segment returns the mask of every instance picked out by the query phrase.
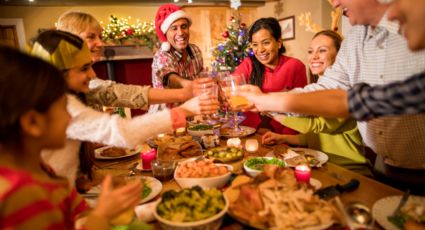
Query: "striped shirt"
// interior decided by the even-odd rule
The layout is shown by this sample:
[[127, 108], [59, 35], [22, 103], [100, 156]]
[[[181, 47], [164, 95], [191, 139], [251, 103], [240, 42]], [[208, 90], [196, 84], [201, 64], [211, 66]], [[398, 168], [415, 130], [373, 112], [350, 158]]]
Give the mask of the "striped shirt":
[[[157, 51], [153, 58], [152, 67], [152, 84], [154, 88], [166, 88], [168, 81], [168, 76], [171, 74], [175, 74], [183, 78], [188, 80], [192, 80], [196, 78], [203, 69], [203, 61], [202, 54], [200, 50], [197, 46], [193, 44], [189, 44], [186, 50], [188, 54], [186, 59], [183, 59], [182, 53], [176, 50], [172, 46], [169, 51], [164, 51], [160, 49]], [[164, 105], [153, 105], [149, 107], [149, 112], [155, 112], [163, 109], [166, 106]]]
[[370, 120], [374, 118], [386, 115], [414, 114], [425, 113], [425, 72], [420, 73], [422, 74], [415, 75], [403, 81], [394, 82], [387, 85], [378, 85], [373, 87], [364, 83], [356, 84], [353, 88], [348, 91], [348, 95], [349, 109], [351, 116], [358, 120]]
[[44, 177], [40, 175], [33, 175], [26, 171], [5, 167], [0, 167], [0, 229], [12, 229], [16, 230], [39, 229], [51, 230], [60, 229], [74, 229], [74, 225], [76, 218], [89, 208], [87, 204], [78, 194], [75, 189], [70, 190], [66, 179]]
[[[417, 73], [422, 72], [425, 68], [425, 51], [417, 52], [411, 52], [408, 48], [406, 40], [398, 32], [399, 27], [396, 23], [388, 21], [386, 14], [374, 30], [369, 26], [354, 26], [343, 42], [333, 66], [328, 68], [316, 84], [309, 85], [302, 89], [296, 89], [297, 92], [337, 88], [348, 89], [358, 83], [364, 82], [371, 85], [381, 85], [404, 79]], [[396, 117], [385, 117], [365, 122], [358, 122], [358, 126], [364, 142], [368, 146], [375, 152], [383, 157], [386, 164], [398, 167], [416, 169], [425, 169], [425, 115], [405, 115]]]

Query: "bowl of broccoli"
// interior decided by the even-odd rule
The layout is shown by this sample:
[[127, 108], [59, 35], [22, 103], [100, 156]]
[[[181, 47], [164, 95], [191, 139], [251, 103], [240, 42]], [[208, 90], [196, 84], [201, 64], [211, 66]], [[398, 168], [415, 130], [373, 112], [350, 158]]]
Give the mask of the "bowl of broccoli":
[[203, 189], [197, 185], [191, 188], [186, 188], [179, 191], [171, 190], [164, 193], [154, 209], [154, 216], [158, 221], [162, 229], [179, 230], [187, 229], [200, 230], [219, 229], [229, 205], [227, 200], [220, 191], [214, 188], [210, 189]]

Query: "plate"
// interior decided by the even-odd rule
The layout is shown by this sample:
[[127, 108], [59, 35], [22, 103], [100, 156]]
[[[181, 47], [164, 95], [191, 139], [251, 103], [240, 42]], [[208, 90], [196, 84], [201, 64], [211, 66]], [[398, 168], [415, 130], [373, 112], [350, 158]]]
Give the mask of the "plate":
[[[295, 151], [293, 152], [302, 151], [306, 154], [312, 156], [319, 161], [319, 164], [315, 165], [315, 167], [320, 167], [327, 162], [329, 158], [328, 158], [327, 154], [323, 153], [323, 152], [311, 149], [305, 148], [291, 148], [289, 149]], [[287, 160], [293, 157], [294, 157], [294, 155], [288, 154], [284, 159], [287, 164], [287, 166], [291, 167], [295, 167], [297, 165], [289, 164]]]
[[107, 149], [114, 147], [112, 146], [103, 146], [105, 147], [98, 148], [94, 150], [94, 153], [95, 159], [105, 159], [103, 160], [112, 159], [117, 159], [124, 158], [132, 156], [139, 154], [141, 150], [137, 149], [125, 149], [126, 155], [114, 157], [103, 156], [101, 155], [102, 151], [106, 150]]
[[239, 126], [241, 130], [240, 134], [235, 134], [231, 133], [233, 127], [229, 127], [221, 128], [220, 130], [220, 134], [221, 136], [230, 138], [231, 137], [243, 137], [248, 136], [255, 133], [256, 131], [256, 129], [251, 127], [245, 126]]
[[[149, 201], [155, 197], [161, 192], [162, 188], [162, 184], [160, 181], [153, 177], [145, 176], [134, 176], [134, 178], [139, 178], [144, 181], [145, 184], [151, 188], [151, 192], [145, 197], [140, 200], [139, 204], [145, 203]], [[90, 189], [86, 194], [82, 195], [88, 198], [97, 199], [101, 189], [101, 185], [98, 185]], [[88, 202], [90, 203], [88, 204], [92, 203], [94, 202]]]
[[[235, 147], [214, 147], [216, 148], [212, 148], [205, 151], [204, 156], [209, 159], [212, 159], [219, 162], [226, 163], [236, 161], [242, 159], [243, 159], [244, 155], [243, 153], [243, 149]], [[230, 157], [224, 157], [222, 158], [211, 155], [209, 155], [210, 151], [216, 154], [224, 153], [222, 154], [235, 154], [236, 152], [236, 156]], [[242, 154], [237, 155], [237, 152], [239, 152]], [[233, 149], [233, 153], [232, 151]]]
[[[386, 218], [391, 215], [397, 207], [399, 203], [402, 196], [388, 196], [390, 197], [385, 197], [375, 202], [372, 207], [372, 214], [375, 219], [378, 223], [380, 225], [385, 229], [388, 230], [397, 230], [399, 229]], [[406, 204], [411, 202], [425, 204], [425, 197], [415, 196], [410, 196]]]

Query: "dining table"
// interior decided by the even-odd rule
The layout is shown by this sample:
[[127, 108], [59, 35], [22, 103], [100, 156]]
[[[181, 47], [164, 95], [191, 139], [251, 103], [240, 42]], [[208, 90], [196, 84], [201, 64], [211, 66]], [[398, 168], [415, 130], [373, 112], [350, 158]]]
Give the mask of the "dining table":
[[[353, 191], [341, 194], [339, 197], [343, 205], [347, 205], [351, 202], [359, 202], [367, 207], [371, 210], [374, 203], [382, 198], [390, 196], [403, 195], [402, 191], [365, 176], [361, 175], [330, 162], [326, 162], [322, 167], [312, 168], [311, 174], [312, 178], [321, 181], [321, 188], [338, 184], [345, 184], [353, 179], [357, 179], [360, 183], [358, 188]], [[128, 175], [130, 170], [135, 168], [136, 164], [140, 163], [141, 159], [139, 153], [131, 157], [113, 160], [104, 160], [94, 159], [92, 170], [92, 180], [83, 182], [85, 187], [93, 186], [100, 183], [104, 176], [108, 174], [115, 176], [119, 176]], [[259, 144], [258, 150], [254, 152], [244, 152], [244, 158], [235, 162], [227, 163], [232, 165], [236, 174], [240, 174], [244, 173], [243, 168], [244, 159], [257, 156], [264, 156], [269, 155], [273, 150], [273, 146], [265, 145], [261, 145], [261, 135], [255, 132], [254, 134], [240, 138], [243, 145], [247, 139], [257, 139]], [[247, 229], [247, 227], [230, 217], [226, 217], [221, 229], [227, 229], [231, 230], [242, 229]], [[162, 183], [162, 190], [158, 196], [153, 199], [157, 199], [166, 191], [175, 189], [176, 191], [181, 189], [174, 179]], [[151, 171], [134, 170], [138, 175], [147, 176], [153, 176]], [[220, 146], [226, 146], [226, 138], [220, 138]], [[375, 222], [372, 229], [384, 229]], [[159, 228], [158, 224], [153, 222], [155, 229]]]

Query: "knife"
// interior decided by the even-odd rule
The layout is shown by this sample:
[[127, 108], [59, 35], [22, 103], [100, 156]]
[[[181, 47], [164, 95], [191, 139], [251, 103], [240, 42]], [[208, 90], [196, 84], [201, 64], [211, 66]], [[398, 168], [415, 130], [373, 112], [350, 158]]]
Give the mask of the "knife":
[[319, 196], [322, 199], [326, 199], [326, 200], [342, 194], [342, 193], [352, 191], [358, 188], [360, 183], [359, 181], [355, 179], [351, 179], [351, 181], [346, 184], [341, 185], [339, 184], [334, 185], [323, 188], [318, 190], [314, 192], [314, 194]]

